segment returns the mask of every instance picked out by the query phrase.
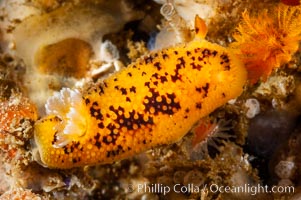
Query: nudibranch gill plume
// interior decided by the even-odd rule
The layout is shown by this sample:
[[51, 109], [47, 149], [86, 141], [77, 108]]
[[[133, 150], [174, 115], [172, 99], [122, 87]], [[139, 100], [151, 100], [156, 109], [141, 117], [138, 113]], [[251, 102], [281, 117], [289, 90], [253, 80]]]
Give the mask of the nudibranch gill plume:
[[34, 136], [37, 149], [42, 163], [50, 168], [69, 168], [90, 165], [109, 163], [132, 156], [149, 149], [164, 144], [169, 144], [180, 140], [201, 118], [206, 116], [229, 100], [235, 98], [241, 94], [247, 78], [247, 73], [243, 65], [237, 57], [228, 49], [204, 40], [204, 22], [197, 16], [195, 26], [196, 38], [188, 43], [178, 45], [152, 53], [139, 59], [124, 69], [112, 75], [100, 84], [82, 93], [76, 90], [64, 89], [57, 95], [49, 99], [46, 105], [48, 116], [41, 119], [36, 123]]

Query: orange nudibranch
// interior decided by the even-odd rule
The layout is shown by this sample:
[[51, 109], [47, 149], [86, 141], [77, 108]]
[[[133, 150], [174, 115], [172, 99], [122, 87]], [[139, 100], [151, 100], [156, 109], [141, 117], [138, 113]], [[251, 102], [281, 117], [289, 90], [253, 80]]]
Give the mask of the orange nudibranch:
[[109, 163], [132, 156], [149, 149], [164, 144], [169, 144], [179, 140], [201, 119], [231, 99], [238, 97], [242, 93], [247, 77], [247, 73], [243, 64], [232, 51], [232, 50], [204, 40], [204, 24], [196, 17], [196, 37], [193, 41], [157, 51], [143, 57], [132, 63], [126, 68], [112, 75], [102, 83], [82, 93], [77, 90], [65, 89], [48, 100], [46, 107], [48, 115], [40, 120], [35, 125], [34, 136], [38, 154], [42, 163], [51, 168], [69, 168], [90, 165]]

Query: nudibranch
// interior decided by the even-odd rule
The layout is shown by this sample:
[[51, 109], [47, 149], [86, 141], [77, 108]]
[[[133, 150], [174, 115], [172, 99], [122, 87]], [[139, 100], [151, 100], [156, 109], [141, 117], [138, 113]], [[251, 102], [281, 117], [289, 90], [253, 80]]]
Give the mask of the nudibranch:
[[59, 168], [63, 169], [82, 166], [108, 163], [127, 158], [144, 151], [160, 145], [173, 143], [181, 139], [201, 118], [206, 116], [229, 100], [235, 98], [241, 94], [247, 78], [247, 73], [244, 66], [231, 50], [205, 40], [204, 22], [196, 16], [195, 25], [196, 36], [193, 41], [151, 53], [139, 59], [125, 68], [109, 77], [100, 84], [88, 90], [81, 93], [77, 90], [65, 89], [61, 90], [60, 94], [50, 98], [46, 104], [47, 116], [39, 120], [35, 125], [34, 139], [41, 162], [49, 168]]

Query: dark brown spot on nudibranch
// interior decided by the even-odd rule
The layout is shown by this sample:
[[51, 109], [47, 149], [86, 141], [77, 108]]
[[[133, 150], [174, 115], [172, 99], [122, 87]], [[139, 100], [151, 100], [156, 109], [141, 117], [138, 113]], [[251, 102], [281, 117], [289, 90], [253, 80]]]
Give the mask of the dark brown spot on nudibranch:
[[148, 87], [149, 89], [150, 85], [150, 82], [145, 82], [144, 86]]
[[99, 86], [100, 94], [104, 94], [104, 90], [102, 86], [100, 84]]
[[166, 77], [167, 76], [161, 76], [160, 79], [161, 83], [167, 82], [168, 81]]
[[97, 140], [95, 143], [95, 146], [99, 149], [100, 149], [102, 145], [101, 146], [101, 142]]
[[66, 145], [65, 147], [64, 145], [63, 150], [64, 148], [64, 152], [67, 156], [69, 153], [69, 151]]
[[103, 136], [102, 142], [106, 144], [107, 145], [109, 145], [111, 142], [111, 136]]
[[197, 54], [199, 51], [200, 53], [201, 48], [197, 48], [193, 50], [195, 51], [194, 52]]
[[107, 82], [105, 81], [103, 81], [104, 86], [107, 87], [108, 87]]
[[215, 57], [216, 56], [218, 52], [215, 50], [212, 52], [213, 57], [214, 56]]
[[182, 80], [181, 75], [175, 74], [177, 75], [171, 75], [171, 78], [172, 82], [176, 82], [178, 80], [182, 81], [180, 80]]
[[149, 56], [144, 59], [146, 64], [152, 63], [153, 62], [153, 58], [150, 56]]
[[196, 106], [197, 109], [201, 109], [202, 107], [202, 103], [201, 102], [197, 102], [196, 105]]
[[103, 116], [100, 109], [99, 108], [95, 108], [95, 106], [91, 106], [93, 107], [90, 107], [90, 115], [95, 118], [99, 120], [103, 120]]
[[157, 79], [161, 76], [157, 73], [152, 74], [152, 78], [153, 76], [156, 80]]
[[127, 95], [127, 91], [126, 88], [121, 88], [120, 90], [122, 94], [123, 95]]
[[159, 72], [162, 68], [160, 62], [156, 62], [155, 64], [154, 62], [154, 65], [157, 69]]
[[111, 105], [109, 108], [109, 110], [114, 111], [114, 106]]
[[228, 65], [224, 67], [225, 72], [226, 71], [229, 71], [230, 70], [230, 66]]
[[125, 152], [120, 144], [119, 146], [118, 144], [117, 149], [118, 150], [112, 150], [107, 152], [106, 157], [108, 158], [112, 156], [114, 157], [115, 156], [119, 155], [120, 153], [124, 153]]
[[130, 92], [136, 93], [136, 88], [137, 87], [133, 86], [130, 88]]
[[100, 136], [100, 133], [97, 133], [94, 137], [95, 140], [99, 140]]
[[195, 69], [199, 71], [202, 69], [202, 65], [193, 63], [190, 63], [190, 64], [192, 67], [192, 69]]
[[209, 57], [211, 54], [210, 50], [205, 48], [202, 52], [204, 58], [205, 57]]
[[220, 58], [226, 62], [229, 62], [229, 59], [227, 55], [226, 54], [222, 54], [221, 56], [220, 54]]
[[111, 125], [108, 127], [107, 127], [113, 134], [109, 134], [111, 135], [113, 139], [116, 138], [116, 135], [120, 136], [119, 135], [118, 131], [117, 132], [114, 136], [114, 130], [118, 130], [122, 129], [124, 127], [128, 129], [126, 130], [134, 130], [134, 126], [138, 127], [136, 128], [141, 128], [141, 126], [152, 125], [153, 123], [153, 118], [149, 116], [146, 121], [144, 115], [144, 114], [139, 113], [134, 110], [127, 112], [127, 118], [126, 116], [124, 108], [123, 108], [119, 106], [117, 109], [111, 108], [112, 111], [117, 115], [117, 119], [113, 121], [118, 124], [119, 124], [119, 129], [117, 129], [115, 125]]
[[90, 99], [86, 98], [88, 99], [85, 99], [85, 103], [87, 106], [90, 102]]
[[52, 142], [52, 146], [53, 145], [57, 142], [57, 136], [58, 132], [57, 130], [54, 134]]
[[206, 83], [205, 86], [202, 87], [202, 88], [204, 91], [205, 92], [204, 97], [207, 97], [208, 95], [209, 85], [210, 87], [209, 83]]
[[104, 126], [103, 122], [99, 122], [101, 123], [98, 123], [98, 127], [101, 129], [105, 128], [104, 127]]
[[117, 127], [113, 124], [111, 123], [109, 124], [108, 124], [106, 128], [112, 131], [113, 130]]
[[[173, 94], [169, 94], [161, 95], [156, 91], [152, 88], [151, 87], [150, 91], [152, 95], [151, 97], [146, 96], [144, 99], [145, 112], [147, 112], [154, 115], [158, 115], [159, 113], [171, 115], [175, 113], [174, 112], [180, 109], [181, 107], [179, 103], [180, 102], [175, 102], [176, 97], [174, 93]], [[149, 112], [153, 109], [154, 109], [153, 113], [151, 113]], [[160, 101], [157, 100], [160, 99]]]
[[168, 54], [164, 53], [163, 52], [163, 56], [162, 54], [164, 60], [168, 59], [169, 58]]
[[185, 59], [182, 57], [181, 57], [177, 59], [179, 62], [179, 64], [183, 66], [184, 68], [185, 64]]
[[196, 87], [196, 91], [200, 93], [201, 93], [202, 89], [201, 87]]

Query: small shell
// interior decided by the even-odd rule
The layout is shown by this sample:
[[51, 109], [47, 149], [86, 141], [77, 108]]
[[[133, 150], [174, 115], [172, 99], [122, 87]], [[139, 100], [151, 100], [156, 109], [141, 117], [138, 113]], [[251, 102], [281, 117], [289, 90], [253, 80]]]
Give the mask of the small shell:
[[174, 183], [183, 183], [184, 179], [185, 176], [187, 172], [185, 171], [176, 171], [174, 174], [173, 179]]
[[185, 185], [192, 184], [196, 186], [201, 186], [204, 182], [204, 177], [202, 173], [200, 171], [196, 170], [192, 170], [188, 172], [184, 178], [184, 180], [183, 184]]
[[248, 110], [246, 114], [246, 117], [250, 119], [251, 118], [255, 117], [256, 115], [260, 113], [260, 104], [257, 99], [253, 98], [249, 98], [251, 99], [247, 99], [245, 103], [245, 108], [246, 106]]
[[111, 62], [115, 61], [119, 59], [119, 53], [117, 47], [111, 42], [107, 40], [100, 45], [100, 59], [106, 62]]
[[284, 179], [288, 179], [293, 176], [293, 175], [295, 171], [295, 163], [292, 161], [280, 161], [275, 167], [275, 172], [279, 178]]

